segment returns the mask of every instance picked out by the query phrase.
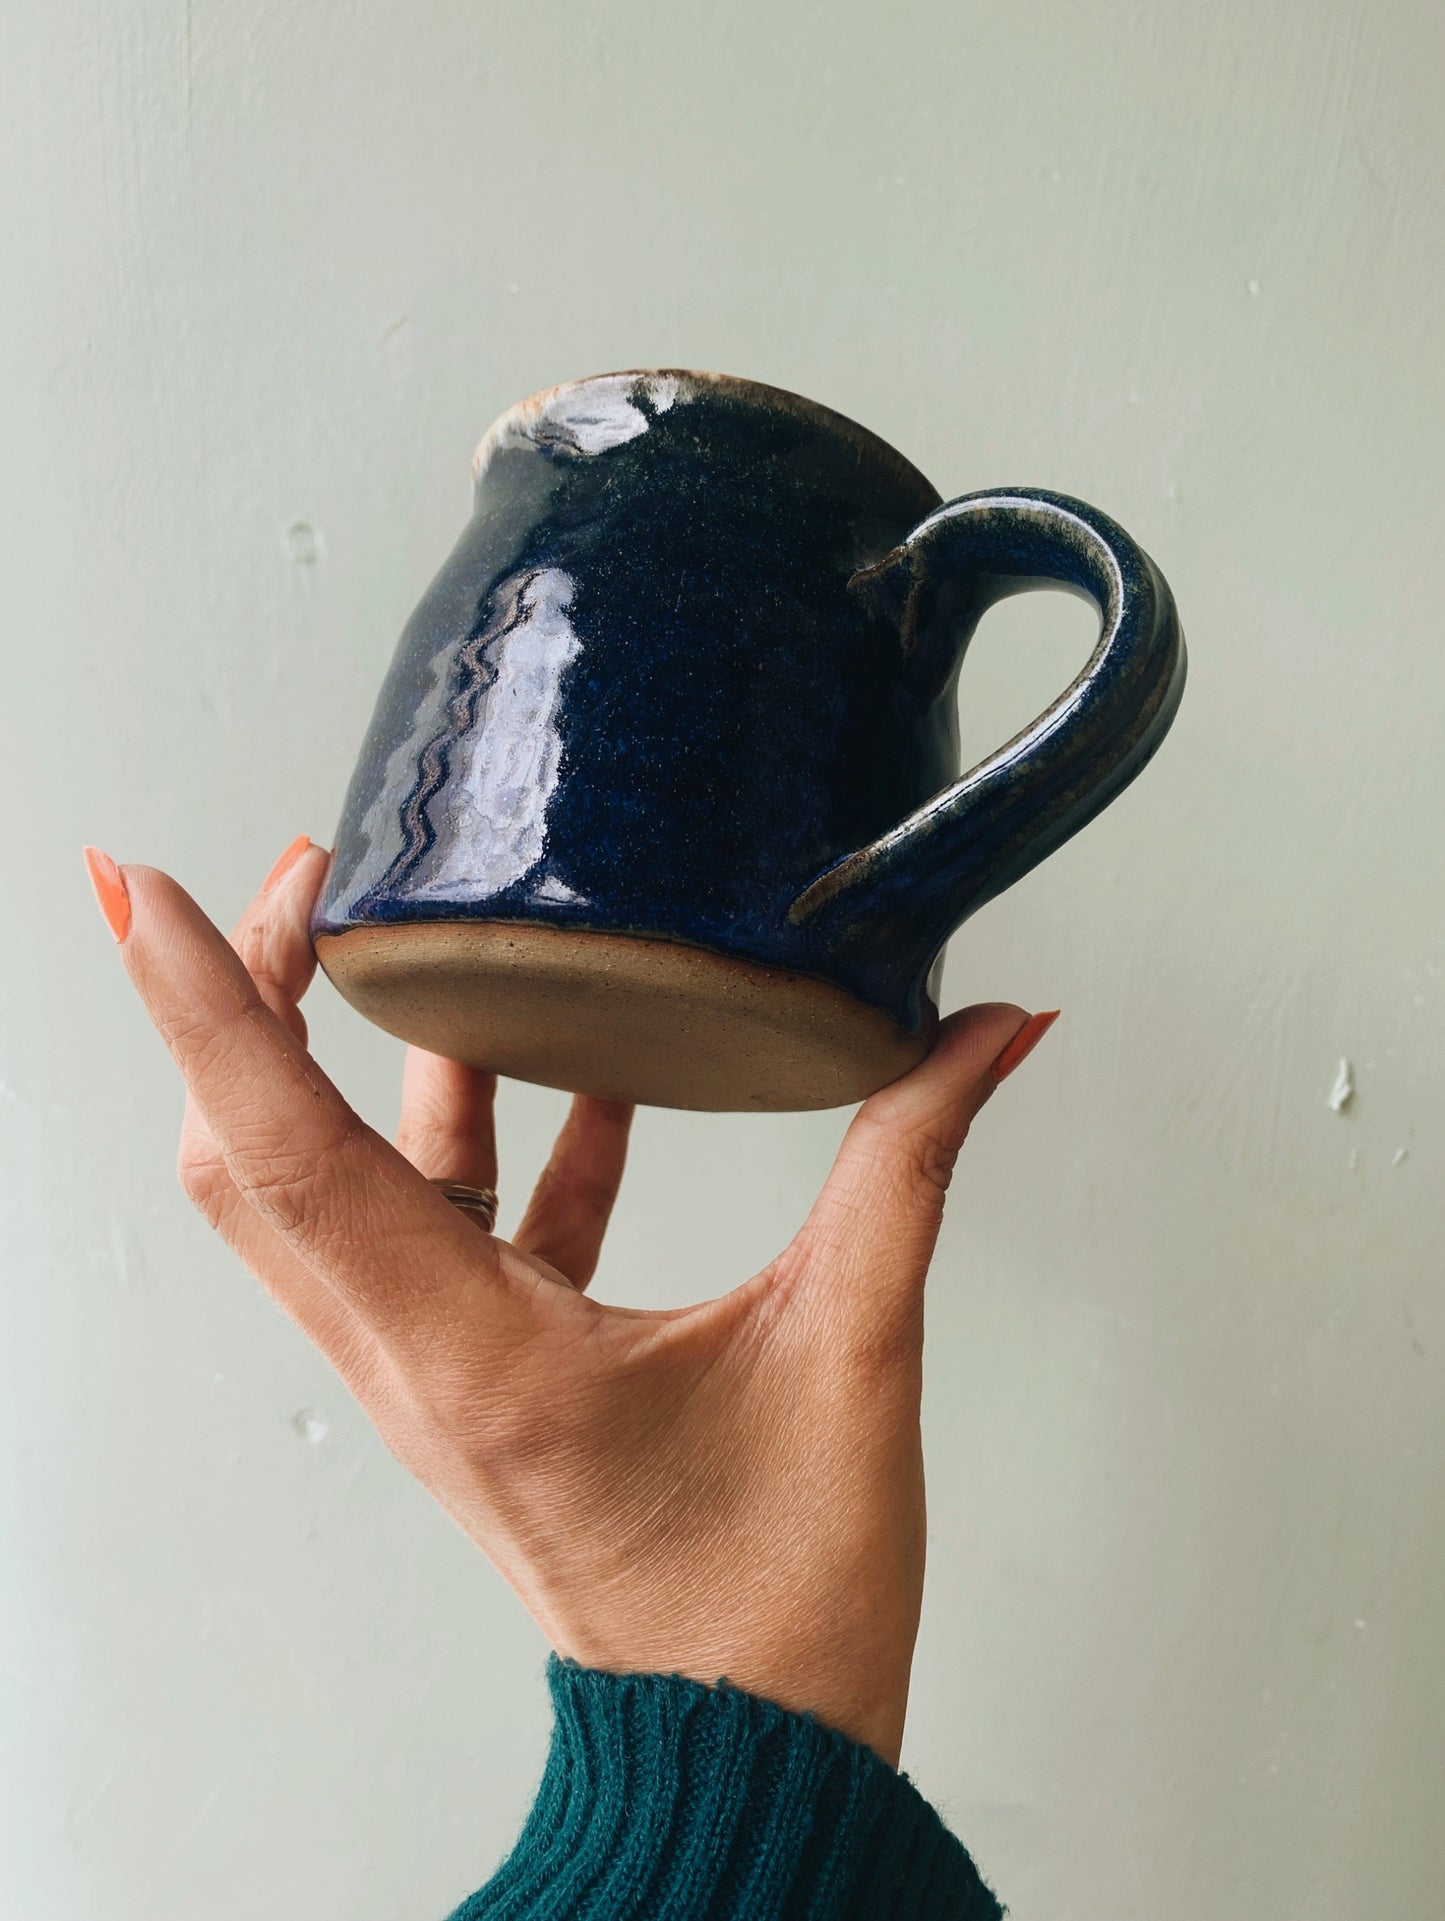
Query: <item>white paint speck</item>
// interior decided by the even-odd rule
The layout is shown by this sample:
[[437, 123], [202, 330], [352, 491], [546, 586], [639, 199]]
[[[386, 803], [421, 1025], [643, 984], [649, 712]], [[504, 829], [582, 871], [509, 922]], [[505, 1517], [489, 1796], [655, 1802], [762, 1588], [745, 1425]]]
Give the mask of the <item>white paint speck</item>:
[[1367, 1629], [1368, 1624], [1366, 1619], [1361, 1617], [1354, 1618], [1354, 1625], [1356, 1629], [1363, 1630]]
[[1396, 1149], [1392, 1157], [1391, 1166], [1396, 1167], [1403, 1165], [1410, 1155], [1407, 1147], [1401, 1146]]
[[1255, 278], [1251, 278], [1247, 284], [1247, 288], [1248, 292], [1252, 298], [1258, 298], [1260, 291], [1260, 284], [1259, 280]]
[[297, 1412], [292, 1418], [292, 1427], [312, 1446], [320, 1445], [326, 1439], [329, 1432], [329, 1425], [323, 1415], [312, 1409], [304, 1409]]
[[1353, 1099], [1356, 1091], [1352, 1067], [1347, 1057], [1340, 1057], [1334, 1081], [1327, 1098], [1330, 1109], [1337, 1114], [1341, 1114]]

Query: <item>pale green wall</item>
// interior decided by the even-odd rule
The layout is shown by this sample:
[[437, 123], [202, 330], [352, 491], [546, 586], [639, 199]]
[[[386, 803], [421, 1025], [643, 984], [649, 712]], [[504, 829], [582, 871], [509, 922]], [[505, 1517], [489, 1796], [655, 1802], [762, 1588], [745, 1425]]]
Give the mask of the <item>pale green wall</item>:
[[[292, 834], [327, 835], [393, 637], [465, 518], [471, 447], [505, 403], [568, 375], [657, 361], [736, 371], [801, 389], [888, 434], [948, 491], [1031, 482], [1085, 494], [1129, 525], [1167, 569], [1191, 636], [1192, 680], [1174, 737], [1138, 787], [955, 943], [948, 993], [1064, 1007], [1056, 1034], [986, 1115], [961, 1177], [933, 1283], [928, 1418], [935, 1539], [907, 1760], [1024, 1921], [1438, 1921], [1442, 1839], [1445, 1342], [1441, 696], [1442, 174], [1439, 13], [1401, 0], [1129, 5], [482, 4], [11, 0], [0, 102], [5, 897], [0, 1112], [4, 1196], [3, 1913], [17, 1921], [428, 1921], [484, 1876], [526, 1804], [545, 1738], [540, 1640], [493, 1574], [396, 1467], [302, 1343], [186, 1209], [170, 1179], [177, 1087], [110, 954], [79, 871], [81, 840], [168, 865], [228, 917]], [[843, 1118], [645, 1118], [601, 1291], [648, 1302], [713, 1293], [772, 1253], [797, 1222]], [[1084, 609], [1053, 598], [997, 614], [967, 670], [967, 738], [982, 752], [1045, 703], [1089, 644]], [[395, 1049], [318, 991], [318, 1049], [373, 1117], [394, 1109]], [[559, 1099], [506, 1092], [506, 1208], [542, 1155]], [[1342, 1054], [1360, 1091], [1342, 1115], [1325, 1098]], [[286, 529], [312, 527], [316, 558], [288, 559]]]

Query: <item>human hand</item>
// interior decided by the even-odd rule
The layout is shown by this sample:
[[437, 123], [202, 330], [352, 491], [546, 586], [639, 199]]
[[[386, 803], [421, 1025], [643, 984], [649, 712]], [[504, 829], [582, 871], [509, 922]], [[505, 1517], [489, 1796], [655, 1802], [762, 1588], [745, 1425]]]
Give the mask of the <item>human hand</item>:
[[92, 876], [133, 982], [188, 1084], [179, 1173], [188, 1195], [334, 1367], [392, 1450], [504, 1575], [554, 1646], [589, 1667], [719, 1678], [839, 1729], [897, 1766], [922, 1592], [925, 1528], [920, 1432], [923, 1286], [955, 1157], [976, 1112], [1050, 1024], [1008, 1004], [974, 1007], [945, 1021], [928, 1059], [858, 1109], [822, 1193], [789, 1246], [761, 1272], [718, 1299], [660, 1313], [599, 1304], [586, 1295], [622, 1172], [630, 1110], [579, 1095], [513, 1240], [488, 1235], [431, 1183], [495, 1184], [494, 1078], [411, 1049], [395, 1148], [357, 1117], [309, 1054], [299, 1003], [316, 967], [306, 929], [328, 856], [309, 842], [289, 850], [227, 941], [176, 883], [157, 870], [90, 857]]

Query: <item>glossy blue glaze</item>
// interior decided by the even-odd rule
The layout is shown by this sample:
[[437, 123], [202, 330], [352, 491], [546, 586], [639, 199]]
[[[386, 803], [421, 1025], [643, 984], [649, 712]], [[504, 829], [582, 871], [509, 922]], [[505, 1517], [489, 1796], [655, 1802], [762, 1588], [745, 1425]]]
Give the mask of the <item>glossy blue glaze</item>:
[[[1167, 732], [1183, 685], [1184, 647], [1167, 587], [1147, 557], [1103, 514], [1064, 497], [1013, 489], [941, 505], [936, 489], [882, 441], [824, 408], [752, 382], [669, 371], [606, 376], [557, 389], [504, 415], [478, 450], [473, 517], [403, 633], [348, 795], [314, 933], [394, 921], [517, 920], [664, 937], [830, 979], [915, 1031], [929, 1013], [929, 977], [948, 933], [968, 914], [1079, 828], [1141, 768]], [[956, 680], [967, 641], [984, 609], [1008, 592], [1044, 583], [1071, 586], [1101, 607], [1101, 642], [1081, 676], [1030, 731], [959, 782]]]

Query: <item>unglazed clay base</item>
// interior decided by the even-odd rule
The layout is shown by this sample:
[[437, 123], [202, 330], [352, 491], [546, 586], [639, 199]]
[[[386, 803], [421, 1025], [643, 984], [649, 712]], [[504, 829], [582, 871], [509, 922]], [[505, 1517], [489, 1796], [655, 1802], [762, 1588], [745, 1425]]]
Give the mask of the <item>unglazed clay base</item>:
[[516, 922], [446, 921], [365, 926], [316, 939], [320, 964], [345, 998], [382, 1029], [428, 1050], [514, 1078], [618, 1100], [689, 1109], [773, 1111], [821, 1108], [856, 1101], [907, 1071], [929, 1050], [937, 1019], [916, 1035], [832, 983], [660, 939], [576, 931]]

